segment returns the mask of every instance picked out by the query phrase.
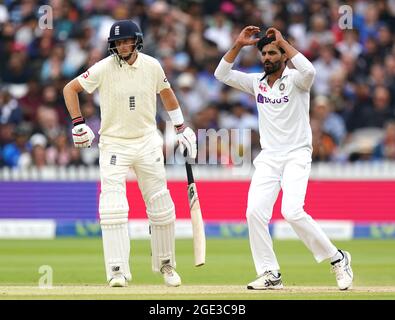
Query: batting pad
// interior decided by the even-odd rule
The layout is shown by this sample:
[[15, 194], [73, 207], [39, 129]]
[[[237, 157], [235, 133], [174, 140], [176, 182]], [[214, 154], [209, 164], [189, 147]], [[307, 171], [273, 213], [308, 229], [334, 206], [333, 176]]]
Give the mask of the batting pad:
[[115, 191], [101, 192], [99, 209], [105, 262], [107, 281], [119, 274], [123, 274], [127, 280], [131, 280], [131, 275], [129, 266], [130, 244], [130, 240], [128, 230], [128, 212], [129, 208], [126, 196], [123, 192]]
[[153, 272], [160, 272], [161, 267], [165, 264], [169, 264], [174, 267], [176, 266], [175, 257], [175, 207], [168, 190], [162, 190], [151, 197], [147, 205], [147, 212], [150, 223], [151, 233], [152, 268]]
[[100, 195], [99, 209], [100, 217], [100, 222], [102, 225], [109, 224], [113, 224], [128, 223], [128, 217], [129, 207], [125, 192], [117, 189], [113, 189], [115, 190], [102, 191]]

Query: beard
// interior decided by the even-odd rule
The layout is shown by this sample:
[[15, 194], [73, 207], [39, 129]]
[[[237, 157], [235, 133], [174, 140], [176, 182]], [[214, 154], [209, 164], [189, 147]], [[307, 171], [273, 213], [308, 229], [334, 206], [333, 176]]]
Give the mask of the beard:
[[281, 61], [278, 61], [273, 63], [271, 62], [266, 62], [263, 64], [264, 70], [266, 75], [269, 75], [276, 72], [281, 69]]

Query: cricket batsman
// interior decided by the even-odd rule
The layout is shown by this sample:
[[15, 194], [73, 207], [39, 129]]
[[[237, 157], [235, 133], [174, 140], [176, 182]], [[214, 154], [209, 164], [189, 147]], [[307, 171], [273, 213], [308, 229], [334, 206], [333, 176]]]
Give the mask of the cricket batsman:
[[130, 241], [128, 230], [128, 215], [129, 209], [126, 193], [125, 179], [130, 167], [134, 170], [145, 204], [150, 226], [151, 238], [152, 270], [163, 274], [165, 285], [175, 287], [181, 285], [181, 279], [175, 270], [176, 266], [175, 247], [175, 207], [167, 187], [162, 147], [163, 143], [162, 137], [158, 134], [155, 117], [158, 93], [176, 130], [181, 153], [186, 149], [188, 157], [195, 158], [197, 151], [195, 131], [185, 125], [182, 112], [176, 97], [159, 62], [154, 58], [140, 52], [143, 47], [143, 35], [139, 27], [130, 20], [122, 20], [114, 23], [111, 27], [108, 39], [110, 55], [93, 65], [84, 73], [68, 83], [64, 88], [64, 98], [73, 123], [72, 135], [75, 147], [80, 148], [90, 147], [95, 136], [82, 117], [79, 104], [78, 93], [84, 90], [90, 94], [97, 89], [99, 93], [101, 116], [101, 122], [99, 146], [100, 154], [99, 160], [101, 181], [101, 190], [99, 204], [99, 210], [107, 281], [111, 287], [124, 287], [132, 278], [129, 265]]
[[[310, 91], [315, 75], [315, 70], [311, 62], [287, 42], [276, 28], [269, 28], [261, 39], [253, 37], [261, 31], [257, 26], [247, 26], [240, 33], [233, 46], [225, 55], [215, 71], [215, 76], [219, 81], [250, 94], [255, 97], [258, 112], [261, 152], [254, 160], [255, 169], [248, 194], [247, 217], [250, 245], [257, 274], [257, 279], [248, 284], [246, 288], [259, 290], [283, 288], [279, 264], [275, 255], [268, 225], [272, 215], [273, 207], [281, 188], [283, 192], [281, 212], [298, 236], [312, 253], [318, 263], [329, 258], [340, 290], [346, 290], [352, 286], [353, 276], [350, 253], [336, 248], [314, 220], [303, 209], [308, 180], [311, 167], [312, 135], [309, 120]], [[263, 65], [264, 73], [247, 74], [232, 69], [235, 59], [242, 48], [251, 45], [257, 45]], [[286, 66], [287, 60], [291, 61], [296, 69], [291, 69]]]

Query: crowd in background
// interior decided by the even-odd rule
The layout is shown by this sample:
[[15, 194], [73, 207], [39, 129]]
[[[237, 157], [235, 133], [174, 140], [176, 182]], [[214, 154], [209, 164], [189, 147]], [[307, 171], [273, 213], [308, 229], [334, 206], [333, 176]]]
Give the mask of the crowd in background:
[[[232, 155], [227, 151], [239, 153], [251, 146], [253, 157], [260, 151], [256, 105], [253, 97], [226, 86], [215, 79], [213, 73], [218, 63], [245, 25], [257, 25], [263, 30], [270, 26], [279, 29], [287, 39], [313, 63], [317, 71], [311, 94], [310, 118], [313, 135], [313, 161], [395, 160], [395, 0], [381, 1], [345, 1], [303, 0], [283, 1], [261, 0], [210, 0], [150, 1], [91, 0], [71, 1], [5, 0], [0, 6], [0, 166], [22, 167], [54, 165], [89, 165], [98, 163], [97, 138], [92, 148], [79, 150], [73, 147], [70, 133], [71, 123], [64, 101], [62, 91], [65, 84], [107, 55], [107, 39], [110, 27], [115, 20], [131, 19], [141, 27], [144, 35], [144, 47], [142, 51], [159, 59], [182, 107], [186, 119], [198, 135], [198, 148], [204, 148], [208, 158], [214, 153], [232, 164]], [[240, 148], [230, 148], [221, 142], [212, 148], [203, 129], [245, 129], [252, 133], [236, 141]], [[100, 112], [98, 95], [81, 93], [80, 97], [81, 109], [87, 123], [97, 135], [100, 126]], [[262, 72], [260, 55], [255, 47], [244, 48], [236, 61], [235, 68], [247, 72]], [[43, 4], [52, 7], [53, 29], [40, 29], [39, 20], [43, 13], [39, 9]], [[339, 9], [342, 4], [352, 7], [352, 29], [342, 28], [338, 21], [343, 16]], [[167, 113], [158, 105], [158, 127], [166, 137], [175, 134], [166, 129]]]

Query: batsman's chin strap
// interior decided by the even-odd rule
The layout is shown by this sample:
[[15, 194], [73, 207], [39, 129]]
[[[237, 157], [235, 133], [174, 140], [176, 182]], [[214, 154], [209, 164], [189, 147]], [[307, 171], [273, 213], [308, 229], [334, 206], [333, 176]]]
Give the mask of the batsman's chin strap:
[[120, 67], [122, 67], [122, 60], [123, 62], [123, 63], [127, 63], [127, 62], [136, 51], [138, 49], [136, 49], [133, 51], [126, 57], [125, 58], [123, 57], [119, 54], [118, 53], [116, 49], [111, 48], [109, 49], [113, 55], [115, 55], [116, 58], [118, 62]]

